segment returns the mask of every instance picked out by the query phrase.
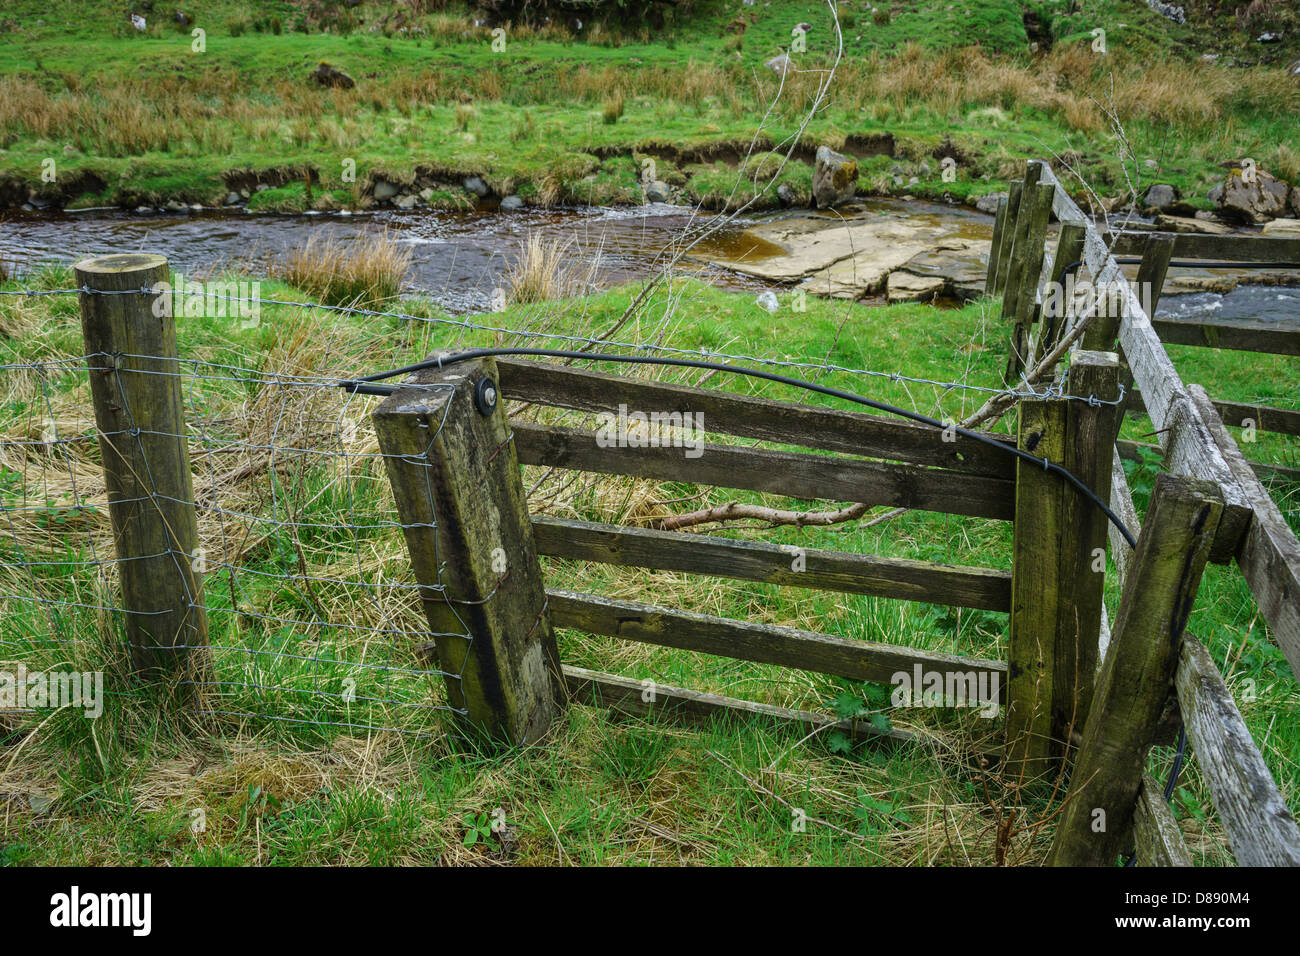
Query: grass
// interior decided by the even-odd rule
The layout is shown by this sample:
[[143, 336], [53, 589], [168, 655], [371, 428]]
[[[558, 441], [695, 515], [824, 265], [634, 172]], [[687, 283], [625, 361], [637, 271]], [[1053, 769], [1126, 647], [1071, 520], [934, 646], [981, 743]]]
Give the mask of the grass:
[[273, 263], [270, 274], [297, 289], [304, 291], [316, 301], [331, 305], [366, 307], [373, 308], [396, 299], [410, 270], [412, 254], [411, 247], [398, 241], [386, 231], [366, 233], [363, 238], [347, 242], [340, 241], [334, 234], [313, 233], [304, 245], [287, 253], [282, 261]]
[[[881, 716], [919, 733], [922, 743], [889, 753], [771, 726], [689, 729], [572, 707], [545, 748], [494, 755], [455, 741], [443, 731], [440, 683], [395, 669], [417, 665], [409, 640], [384, 635], [424, 625], [400, 586], [411, 578], [376, 449], [366, 416], [375, 400], [304, 384], [404, 364], [439, 348], [529, 341], [467, 327], [426, 303], [406, 300], [407, 321], [266, 306], [256, 327], [213, 317], [177, 321], [182, 356], [247, 371], [236, 376], [189, 374], [183, 381], [194, 450], [229, 449], [196, 458], [195, 485], [201, 500], [212, 642], [221, 687], [210, 690], [213, 715], [193, 725], [155, 721], [156, 703], [123, 673], [120, 623], [87, 609], [6, 601], [4, 655], [35, 666], [108, 667], [109, 705], [99, 722], [61, 713], [9, 727], [0, 752], [5, 809], [0, 826], [0, 857], [9, 863], [300, 864], [702, 863], [707, 864], [992, 863], [1000, 853], [995, 833], [1012, 805], [1029, 824], [1011, 838], [1011, 861], [1040, 862], [1051, 832], [1031, 826], [1054, 808], [1048, 796], [979, 770], [970, 751], [1000, 726], [967, 713], [890, 710]], [[877, 308], [811, 299], [800, 313], [786, 295], [771, 315], [751, 298], [683, 280], [659, 290], [626, 326], [618, 324], [638, 287], [619, 288], [580, 299], [511, 304], [488, 324], [555, 334], [602, 335], [618, 327], [614, 338], [994, 384], [1003, 362], [1002, 330], [982, 303], [948, 311], [917, 305]], [[77, 509], [104, 496], [94, 442], [15, 446], [48, 433], [67, 439], [92, 434], [85, 377], [71, 370], [42, 377], [11, 368], [0, 381], [0, 493], [9, 511], [4, 593], [111, 605], [112, 591], [89, 566], [25, 573], [13, 560], [82, 561], [111, 547], [103, 509]], [[973, 656], [1004, 656], [1005, 615], [546, 559], [547, 580], [561, 586], [711, 613]], [[1300, 719], [1295, 683], [1234, 568], [1210, 569], [1190, 626], [1210, 647], [1291, 807], [1296, 810]], [[562, 657], [572, 664], [814, 711], [881, 713], [880, 687], [563, 631]], [[1001, 523], [911, 512], [883, 524], [767, 531], [738, 525], [719, 533], [784, 543], [1006, 569], [1010, 530]], [[532, 510], [543, 514], [631, 524], [736, 498], [715, 488], [524, 469]], [[72, 359], [82, 353], [75, 297], [0, 298], [0, 364]], [[1186, 381], [1203, 381], [1218, 398], [1295, 405], [1300, 369], [1283, 357], [1171, 348]], [[983, 396], [831, 371], [818, 379], [940, 417], [969, 414]], [[1227, 849], [1194, 758], [1175, 804], [1191, 848], [1201, 862], [1226, 862]], [[1263, 435], [1251, 457], [1281, 463], [1295, 446]], [[791, 398], [771, 383], [715, 379], [709, 386]], [[1149, 461], [1129, 473], [1143, 510], [1156, 466]], [[54, 269], [22, 284], [65, 288], [71, 277]], [[308, 290], [270, 283], [263, 296], [297, 300]], [[1297, 524], [1295, 485], [1272, 489]], [[591, 425], [582, 414], [531, 410], [549, 420]], [[792, 806], [825, 823], [792, 829]], [[314, 449], [268, 461], [265, 446]], [[385, 726], [432, 735], [361, 731], [346, 724]], [[484, 826], [500, 807], [507, 830]], [[1158, 752], [1151, 769], [1162, 774], [1170, 754]], [[740, 494], [741, 501], [777, 503], [766, 495]], [[697, 372], [657, 373], [699, 383]], [[1151, 427], [1137, 420], [1125, 427], [1135, 437]], [[355, 700], [340, 692], [354, 678]]]
[[[209, 12], [207, 51], [192, 53], [189, 33], [159, 22], [137, 36], [107, 2], [78, 5], [78, 15], [21, 0], [6, 10], [7, 41], [0, 45], [0, 182], [11, 202], [21, 202], [29, 189], [66, 203], [158, 204], [170, 199], [219, 204], [231, 188], [252, 181], [280, 188], [310, 169], [322, 189], [306, 206], [365, 205], [374, 180], [432, 178], [437, 189], [459, 194], [463, 177], [480, 174], [499, 194], [552, 181], [558, 202], [612, 201], [588, 182], [609, 156], [670, 152], [683, 168], [722, 153], [772, 149], [793, 137], [832, 49], [832, 27], [823, 3], [795, 0], [741, 12], [711, 1], [653, 34], [634, 25], [605, 24], [582, 35], [511, 25], [505, 50], [494, 53], [488, 27], [477, 27], [455, 6], [398, 22], [390, 11], [368, 3], [338, 20], [317, 21], [285, 3], [272, 15], [220, 3]], [[1016, 0], [974, 0], [951, 11], [918, 2], [892, 3], [888, 24], [857, 17], [827, 106], [810, 122], [803, 148], [888, 130], [897, 140], [896, 160], [918, 162], [950, 141], [960, 152], [957, 183], [944, 184], [937, 168], [910, 192], [962, 199], [1003, 188], [1022, 159], [1054, 151], [1108, 196], [1125, 193], [1111, 126], [1100, 104], [1112, 106], [1131, 140], [1130, 175], [1172, 183], [1197, 205], [1222, 174], [1221, 162], [1249, 155], [1278, 175], [1293, 173], [1300, 91], [1276, 63], [1229, 66], [1200, 60], [1197, 33], [1163, 19], [1140, 3], [1090, 2], [1084, 15], [1051, 14], [1052, 50], [1032, 59]], [[807, 51], [761, 130], [755, 127], [779, 82], [760, 64], [789, 45], [789, 24], [812, 23]], [[355, 76], [356, 88], [321, 90], [305, 78], [322, 58]], [[1110, 23], [1108, 55], [1092, 54], [1087, 23]], [[262, 207], [299, 210], [304, 197], [294, 192], [260, 199]], [[59, 171], [55, 183], [41, 180], [42, 161], [53, 158]], [[229, 32], [225, 22], [264, 25]], [[342, 177], [354, 162], [357, 189]], [[278, 34], [266, 22], [273, 16], [285, 25]]]

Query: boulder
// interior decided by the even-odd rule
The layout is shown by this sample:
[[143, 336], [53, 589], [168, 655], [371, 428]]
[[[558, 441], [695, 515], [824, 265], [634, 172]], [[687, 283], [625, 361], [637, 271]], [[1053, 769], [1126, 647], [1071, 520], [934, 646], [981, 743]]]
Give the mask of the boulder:
[[928, 301], [943, 293], [946, 283], [944, 278], [935, 276], [920, 276], [899, 270], [889, 273], [886, 284], [886, 296], [889, 303]]
[[351, 89], [356, 85], [353, 78], [325, 61], [321, 61], [310, 76], [321, 87]]
[[1002, 200], [1008, 198], [1008, 192], [998, 192], [985, 195], [978, 198], [975, 202], [975, 208], [979, 211], [991, 215], [996, 215], [999, 204]]
[[504, 198], [500, 204], [501, 211], [518, 211], [524, 207], [524, 203], [522, 199], [516, 195], [512, 195]]
[[420, 199], [427, 203], [431, 202], [433, 199], [436, 191], [431, 187], [426, 187], [420, 191], [419, 195]]
[[398, 208], [404, 210], [408, 210], [414, 207], [418, 201], [418, 197], [411, 194], [403, 194], [394, 201], [394, 205]]
[[242, 197], [236, 192], [231, 192], [226, 195], [225, 202], [226, 205], [236, 205], [240, 203]]
[[1275, 219], [1264, 225], [1262, 229], [1262, 234], [1271, 237], [1300, 238], [1300, 219]]
[[781, 54], [766, 61], [763, 65], [780, 76], [785, 76], [796, 68], [793, 60], [786, 54]]
[[1291, 189], [1288, 201], [1288, 206], [1290, 214], [1295, 217], [1300, 218], [1300, 186], [1296, 186]]
[[647, 202], [656, 203], [667, 203], [671, 201], [671, 187], [665, 182], [656, 180], [645, 185], [644, 190], [645, 198]]
[[468, 192], [480, 198], [484, 198], [488, 196], [491, 190], [484, 181], [480, 177], [475, 176], [466, 178], [463, 182], [463, 188]]
[[400, 194], [400, 189], [398, 185], [382, 179], [376, 181], [373, 188], [373, 198], [377, 201], [383, 201], [392, 199]]
[[1160, 231], [1188, 234], [1231, 235], [1234, 231], [1231, 227], [1212, 220], [1190, 217], [1192, 218], [1167, 215], [1158, 215], [1155, 220], [1156, 225]]
[[1240, 168], [1234, 168], [1226, 180], [1217, 204], [1219, 215], [1224, 218], [1251, 224], [1261, 224], [1284, 215], [1287, 203], [1288, 186], [1263, 170], [1257, 169], [1249, 182]]
[[1143, 202], [1148, 208], [1163, 210], [1174, 204], [1178, 197], [1174, 188], [1167, 184], [1158, 183], [1153, 185], [1147, 190]]
[[769, 290], [758, 295], [755, 300], [757, 305], [769, 313], [775, 313], [779, 307], [779, 302], [775, 293]]
[[823, 145], [818, 147], [815, 156], [815, 166], [812, 179], [812, 189], [816, 205], [821, 208], [830, 208], [853, 199], [859, 174], [857, 163], [845, 155], [838, 153]]
[[793, 205], [797, 202], [797, 196], [793, 188], [786, 184], [782, 183], [777, 188], [777, 196], [782, 205], [787, 207]]

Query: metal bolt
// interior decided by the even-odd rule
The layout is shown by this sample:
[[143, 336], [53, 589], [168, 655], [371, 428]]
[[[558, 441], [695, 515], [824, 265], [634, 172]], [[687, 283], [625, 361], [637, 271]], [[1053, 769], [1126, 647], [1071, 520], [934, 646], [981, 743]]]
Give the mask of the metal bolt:
[[474, 394], [474, 399], [476, 407], [480, 413], [486, 416], [490, 416], [496, 408], [498, 396], [494, 380], [485, 377], [476, 384]]

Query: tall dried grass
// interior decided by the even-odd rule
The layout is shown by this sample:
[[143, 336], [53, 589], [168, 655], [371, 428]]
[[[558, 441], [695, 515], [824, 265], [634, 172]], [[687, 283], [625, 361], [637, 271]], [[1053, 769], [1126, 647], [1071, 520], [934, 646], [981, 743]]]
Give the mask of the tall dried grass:
[[369, 307], [394, 299], [399, 293], [410, 270], [412, 253], [411, 246], [400, 243], [386, 231], [370, 233], [348, 242], [342, 242], [332, 233], [314, 232], [301, 248], [291, 251], [282, 259], [273, 261], [270, 268], [272, 276], [309, 293], [324, 304]]

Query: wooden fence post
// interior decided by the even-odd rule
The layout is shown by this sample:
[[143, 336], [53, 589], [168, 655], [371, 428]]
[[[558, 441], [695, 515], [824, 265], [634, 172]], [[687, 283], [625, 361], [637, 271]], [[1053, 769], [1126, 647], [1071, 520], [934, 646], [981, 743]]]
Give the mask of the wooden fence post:
[[[1062, 742], [1061, 757], [1068, 753], [1070, 737], [1081, 732], [1091, 705], [1098, 660], [1098, 637], [1102, 615], [1108, 519], [1098, 507], [1072, 487], [1066, 487], [1062, 501], [1060, 599], [1057, 610], [1052, 707], [1052, 740]], [[1075, 351], [1067, 375], [1067, 391], [1074, 396], [1097, 398], [1099, 405], [1071, 399], [1067, 406], [1064, 466], [1109, 505], [1114, 447], [1119, 427], [1118, 407], [1107, 403], [1119, 398], [1119, 358], [1112, 352]]]
[[1039, 162], [1030, 162], [1028, 166], [1017, 218], [1017, 225], [1003, 295], [1002, 317], [1012, 323], [1007, 368], [1004, 377], [1008, 383], [1014, 382], [1023, 367], [1036, 304], [1036, 297], [1044, 261], [1044, 244], [1056, 189], [1055, 184], [1039, 182], [1043, 165]]
[[1114, 865], [1129, 846], [1129, 837], [1147, 754], [1157, 731], [1158, 718], [1169, 697], [1185, 629], [1224, 506], [1218, 486], [1212, 482], [1164, 473], [1157, 479], [1130, 575], [1125, 587], [1072, 776], [1070, 789], [1048, 860], [1053, 865]]
[[100, 440], [131, 657], [134, 668], [152, 678], [198, 677], [198, 670], [207, 660], [207, 625], [201, 576], [194, 571], [198, 534], [170, 290], [154, 294], [141, 291], [169, 281], [166, 257], [150, 254], [116, 254], [82, 260], [74, 265], [77, 284], [84, 289], [79, 297], [92, 396]]
[[[1065, 495], [1075, 493], [1060, 477], [1024, 460], [1017, 460], [1016, 476], [1008, 671], [1006, 733], [1009, 761], [1022, 762], [1026, 778], [1040, 777], [1053, 770], [1052, 754], [1060, 751], [1060, 742], [1053, 741], [1052, 716], [1054, 694], [1056, 634], [1061, 598], [1060, 577]], [[1019, 448], [1058, 463], [1064, 460], [1068, 430], [1068, 398], [1026, 399], [1019, 404]]]
[[1000, 207], [1002, 224], [999, 232], [995, 219], [995, 238], [998, 247], [991, 250], [991, 258], [986, 295], [1000, 297], [1004, 294], [1012, 251], [1018, 222], [1017, 217], [1024, 184], [1020, 181], [1011, 181], [1009, 185], [1007, 198]]
[[417, 373], [404, 387], [387, 398], [372, 414], [425, 609], [451, 705], [467, 724], [495, 740], [528, 745], [543, 739], [567, 699], [512, 434], [498, 390], [495, 361], [487, 358]]

